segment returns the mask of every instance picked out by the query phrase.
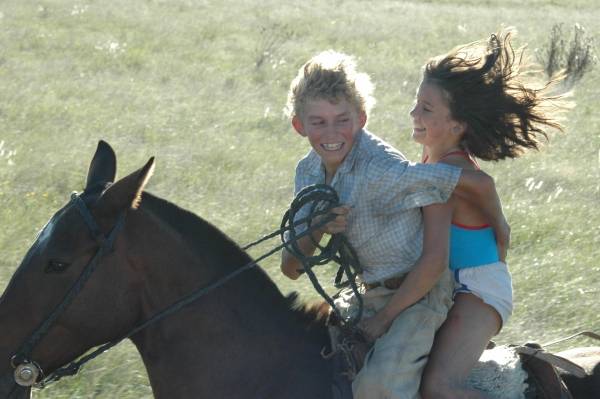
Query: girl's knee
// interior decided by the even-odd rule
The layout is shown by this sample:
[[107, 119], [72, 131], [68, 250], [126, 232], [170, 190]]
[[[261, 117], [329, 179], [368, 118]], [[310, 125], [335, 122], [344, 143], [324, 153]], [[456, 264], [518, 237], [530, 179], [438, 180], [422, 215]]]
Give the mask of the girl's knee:
[[453, 391], [450, 386], [443, 385], [427, 384], [422, 383], [420, 389], [421, 399], [454, 399], [457, 397], [453, 393]]
[[449, 380], [438, 375], [433, 375], [430, 373], [425, 373], [421, 382], [420, 391], [422, 399], [447, 399], [456, 398], [453, 395], [453, 384]]

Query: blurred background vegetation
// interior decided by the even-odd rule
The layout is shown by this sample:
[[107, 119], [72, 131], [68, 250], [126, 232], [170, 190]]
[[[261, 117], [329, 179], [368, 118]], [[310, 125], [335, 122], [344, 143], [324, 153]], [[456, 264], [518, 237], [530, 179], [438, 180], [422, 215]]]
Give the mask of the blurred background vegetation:
[[[368, 128], [398, 147], [412, 160], [419, 159], [420, 148], [410, 140], [411, 124], [408, 114], [425, 60], [460, 44], [484, 38], [504, 25], [518, 28], [517, 45], [527, 45], [527, 55], [548, 73], [571, 67], [567, 88], [573, 87], [576, 106], [568, 115], [565, 134], [553, 133], [544, 149], [516, 160], [482, 165], [496, 180], [513, 233], [509, 262], [514, 278], [516, 313], [497, 339], [499, 343], [546, 342], [585, 329], [600, 330], [598, 303], [600, 289], [600, 156], [599, 69], [595, 67], [600, 12], [594, 0], [476, 1], [322, 1], [98, 0], [3, 0], [0, 4], [0, 244], [0, 287], [2, 291], [41, 227], [66, 202], [71, 191], [81, 189], [98, 139], [107, 140], [117, 152], [121, 177], [141, 167], [150, 156], [157, 156], [157, 168], [147, 190], [195, 212], [218, 226], [242, 245], [276, 228], [292, 197], [294, 164], [308, 151], [308, 144], [293, 132], [282, 112], [289, 83], [303, 62], [315, 53], [330, 48], [356, 55], [361, 69], [371, 74], [376, 86], [377, 105], [370, 118]], [[151, 396], [145, 372], [132, 345], [123, 344], [85, 367], [79, 375], [35, 394], [36, 398], [135, 398]], [[276, 258], [261, 263], [285, 294], [296, 289], [309, 301], [317, 298], [307, 280], [293, 283], [281, 277]], [[333, 269], [325, 267], [318, 273], [323, 281], [332, 279]], [[562, 346], [589, 345], [584, 338]], [[258, 257], [269, 245], [252, 251]]]

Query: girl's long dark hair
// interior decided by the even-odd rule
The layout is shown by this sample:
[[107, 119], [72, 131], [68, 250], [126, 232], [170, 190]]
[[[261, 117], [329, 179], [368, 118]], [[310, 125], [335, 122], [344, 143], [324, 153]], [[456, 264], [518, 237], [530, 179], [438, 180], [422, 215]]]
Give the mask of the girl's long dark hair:
[[542, 138], [547, 140], [546, 128], [563, 129], [557, 117], [557, 110], [561, 110], [561, 96], [548, 96], [544, 94], [553, 82], [536, 89], [526, 83], [521, 68], [523, 50], [519, 49], [516, 54], [512, 46], [510, 30], [505, 30], [497, 34], [492, 34], [487, 42], [477, 42], [457, 47], [445, 54], [429, 60], [424, 68], [424, 81], [436, 85], [441, 88], [448, 102], [453, 119], [466, 124], [466, 130], [461, 143], [463, 147], [475, 156], [484, 160], [497, 160], [517, 157], [527, 149], [538, 149]]

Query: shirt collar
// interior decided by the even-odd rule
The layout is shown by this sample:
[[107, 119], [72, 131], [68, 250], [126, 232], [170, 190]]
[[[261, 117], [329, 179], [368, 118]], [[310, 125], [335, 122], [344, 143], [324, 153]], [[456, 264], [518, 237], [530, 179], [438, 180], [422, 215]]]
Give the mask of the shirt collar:
[[355, 138], [354, 142], [353, 147], [344, 160], [336, 172], [341, 173], [347, 173], [351, 171], [355, 164], [357, 158], [360, 151], [359, 147], [361, 146], [362, 137], [364, 136], [364, 130], [362, 129], [357, 132]]

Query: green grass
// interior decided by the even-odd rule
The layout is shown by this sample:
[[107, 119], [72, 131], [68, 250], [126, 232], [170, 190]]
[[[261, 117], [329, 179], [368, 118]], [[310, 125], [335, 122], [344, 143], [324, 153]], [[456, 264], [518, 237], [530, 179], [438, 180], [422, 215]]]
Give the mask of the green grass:
[[[294, 166], [309, 145], [293, 132], [282, 113], [288, 84], [301, 64], [316, 51], [332, 48], [357, 55], [360, 67], [371, 74], [375, 82], [378, 104], [370, 117], [369, 128], [400, 148], [410, 159], [418, 159], [419, 148], [411, 142], [408, 113], [425, 59], [456, 45], [485, 37], [503, 24], [519, 29], [518, 44], [528, 43], [530, 53], [546, 44], [553, 23], [564, 23], [567, 29], [577, 22], [598, 39], [600, 13], [594, 1], [504, 1], [370, 2], [338, 0], [334, 2], [224, 1], [220, 2], [175, 0], [33, 1], [4, 0], [0, 5], [0, 196], [0, 249], [0, 285], [3, 289], [31, 243], [36, 232], [67, 199], [70, 192], [82, 188], [90, 159], [99, 138], [107, 140], [117, 152], [121, 177], [142, 166], [150, 156], [157, 156], [157, 169], [147, 189], [206, 218], [243, 245], [276, 228], [291, 199]], [[495, 178], [514, 232], [509, 260], [514, 279], [516, 307], [514, 316], [496, 340], [502, 343], [545, 342], [585, 329], [600, 330], [600, 318], [597, 308], [600, 284], [600, 115], [596, 110], [600, 73], [597, 67], [577, 86], [574, 97], [577, 106], [569, 115], [566, 134], [553, 135], [545, 149], [517, 160], [483, 165]], [[145, 372], [132, 345], [124, 343], [84, 368], [80, 375], [35, 394], [41, 398], [127, 398], [150, 397]], [[283, 291], [300, 290], [307, 299], [317, 298], [307, 282], [293, 283], [280, 276], [276, 258], [262, 264]], [[330, 268], [319, 272], [325, 281], [331, 277]], [[581, 340], [563, 346], [591, 344]]]

